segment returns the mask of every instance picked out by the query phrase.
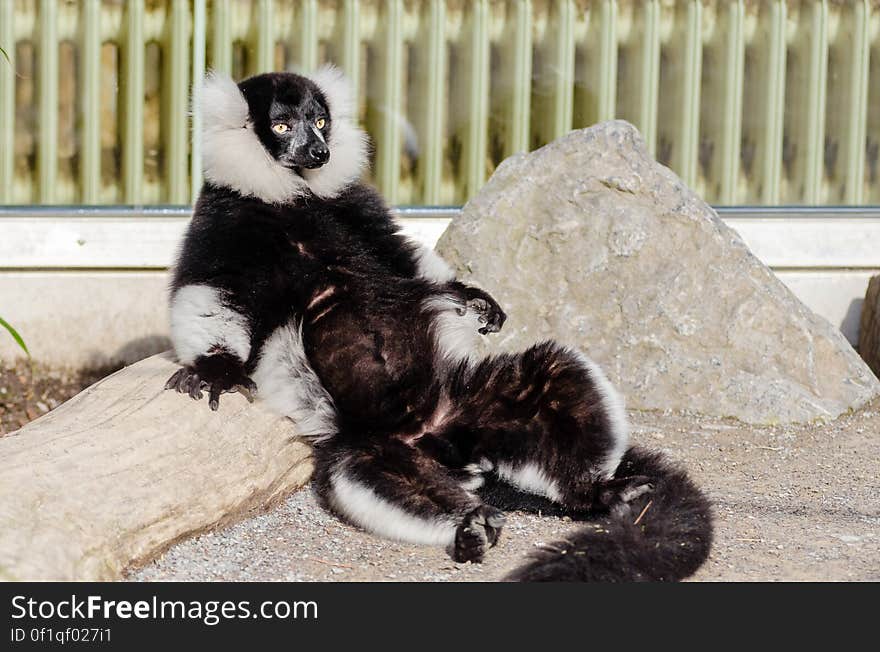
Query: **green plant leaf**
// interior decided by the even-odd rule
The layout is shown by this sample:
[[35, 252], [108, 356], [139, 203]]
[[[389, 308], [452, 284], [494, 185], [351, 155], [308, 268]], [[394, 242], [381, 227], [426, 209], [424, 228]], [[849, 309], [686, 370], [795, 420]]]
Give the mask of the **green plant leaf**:
[[7, 322], [0, 316], [0, 326], [4, 327], [11, 335], [13, 338], [26, 354], [30, 357], [29, 351], [22, 338], [16, 330]]
[[2, 54], [3, 58], [5, 58], [7, 62], [11, 65], [11, 61], [8, 54], [4, 48], [0, 46], [0, 54]]

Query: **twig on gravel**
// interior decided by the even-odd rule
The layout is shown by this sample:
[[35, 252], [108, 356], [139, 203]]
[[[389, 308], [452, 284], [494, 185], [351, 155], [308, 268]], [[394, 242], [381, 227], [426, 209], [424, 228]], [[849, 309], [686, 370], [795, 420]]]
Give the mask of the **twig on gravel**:
[[341, 563], [337, 563], [314, 557], [306, 558], [312, 561], [330, 566], [346, 568], [350, 569], [354, 569], [354, 566], [346, 564]]
[[649, 500], [637, 518], [634, 522], [633, 525], [638, 525], [638, 524], [649, 508], [652, 504], [653, 500]]
[[753, 538], [736, 538], [733, 540], [737, 541], [742, 542], [763, 543], [765, 539]]
[[758, 445], [760, 446], [756, 446], [756, 448], [766, 450], [774, 451], [778, 452], [784, 449], [782, 447], [778, 447], [762, 446]]

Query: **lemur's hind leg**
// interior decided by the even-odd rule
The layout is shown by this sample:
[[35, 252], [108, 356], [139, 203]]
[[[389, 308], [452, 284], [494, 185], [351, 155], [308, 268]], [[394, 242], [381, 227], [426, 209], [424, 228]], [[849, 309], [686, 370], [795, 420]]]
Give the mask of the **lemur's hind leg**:
[[628, 444], [628, 427], [622, 402], [600, 369], [582, 354], [552, 342], [535, 345], [519, 355], [506, 354], [487, 358], [471, 367], [459, 369], [452, 377], [450, 397], [462, 419], [474, 432], [473, 460], [485, 466], [490, 463], [496, 476], [521, 490], [542, 496], [571, 510], [580, 512], [609, 509], [630, 502], [651, 489], [649, 479], [641, 477], [623, 478], [614, 475]]
[[500, 511], [483, 503], [478, 496], [464, 487], [466, 477], [444, 466], [420, 449], [402, 439], [384, 439], [347, 444], [336, 439], [316, 447], [316, 488], [325, 505], [350, 522], [383, 537], [413, 543], [448, 546], [456, 562], [481, 561], [487, 549], [497, 542], [505, 518]]

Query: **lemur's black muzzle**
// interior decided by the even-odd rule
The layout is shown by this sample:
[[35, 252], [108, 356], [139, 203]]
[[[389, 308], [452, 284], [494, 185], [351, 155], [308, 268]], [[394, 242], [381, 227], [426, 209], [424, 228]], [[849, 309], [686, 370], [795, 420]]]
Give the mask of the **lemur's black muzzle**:
[[329, 157], [329, 150], [325, 143], [316, 140], [308, 149], [308, 155], [314, 163], [313, 167], [319, 167], [328, 161]]
[[284, 164], [296, 170], [303, 169], [316, 169], [325, 164], [330, 159], [330, 151], [325, 141], [308, 125], [304, 123], [294, 125], [294, 137], [286, 153], [280, 158]]

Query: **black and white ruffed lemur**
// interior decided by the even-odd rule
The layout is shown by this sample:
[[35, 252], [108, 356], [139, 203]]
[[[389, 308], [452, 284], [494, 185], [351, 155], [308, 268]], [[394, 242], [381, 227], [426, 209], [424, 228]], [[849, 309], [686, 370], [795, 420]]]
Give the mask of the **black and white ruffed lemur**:
[[210, 74], [202, 84], [204, 183], [174, 271], [170, 311], [172, 342], [182, 366], [166, 385], [199, 400], [205, 391], [214, 411], [223, 392], [253, 393], [294, 422], [297, 433], [315, 443], [315, 488], [324, 505], [348, 521], [378, 535], [408, 542], [448, 546], [454, 560], [478, 562], [497, 541], [505, 519], [502, 511], [485, 501], [489, 485], [536, 496], [569, 514], [591, 519], [583, 531], [531, 555], [510, 580], [677, 580], [692, 574], [708, 556], [712, 530], [708, 501], [684, 474], [656, 454], [628, 446], [628, 424], [621, 400], [600, 369], [581, 353], [548, 340], [518, 354], [476, 355], [478, 339], [501, 328], [507, 315], [488, 293], [457, 281], [451, 269], [431, 250], [403, 237], [378, 192], [358, 182], [366, 161], [366, 136], [356, 125], [355, 104], [345, 78], [331, 67], [307, 77], [288, 73], [261, 74], [237, 84], [225, 75]]

